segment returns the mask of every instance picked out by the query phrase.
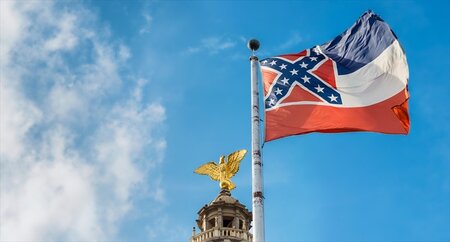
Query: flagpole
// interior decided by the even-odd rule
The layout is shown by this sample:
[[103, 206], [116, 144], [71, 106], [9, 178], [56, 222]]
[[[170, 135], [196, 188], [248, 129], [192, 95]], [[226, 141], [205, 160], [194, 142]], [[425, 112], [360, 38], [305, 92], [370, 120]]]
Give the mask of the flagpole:
[[253, 39], [248, 42], [248, 47], [252, 52], [252, 56], [250, 57], [251, 71], [251, 103], [252, 135], [252, 193], [253, 197], [252, 201], [253, 227], [253, 242], [265, 242], [264, 219], [264, 205], [263, 186], [262, 161], [260, 147], [261, 149], [260, 136], [260, 127], [259, 104], [259, 100], [258, 77], [257, 73], [258, 69], [258, 58], [255, 54], [255, 52], [259, 47], [259, 40]]

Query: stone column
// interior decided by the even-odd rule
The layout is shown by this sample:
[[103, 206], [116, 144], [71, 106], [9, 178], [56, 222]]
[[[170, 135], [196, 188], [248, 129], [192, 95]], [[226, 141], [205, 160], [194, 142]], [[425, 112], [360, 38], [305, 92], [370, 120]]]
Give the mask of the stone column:
[[203, 217], [202, 220], [202, 230], [205, 231], [207, 230], [207, 223], [206, 219], [207, 221], [206, 216], [205, 214], [201, 217]]
[[235, 215], [234, 219], [233, 220], [232, 227], [236, 229], [239, 229], [239, 218]]
[[218, 227], [221, 228], [223, 227], [223, 220], [222, 209], [220, 208], [218, 208], [218, 217], [217, 215], [218, 223]]

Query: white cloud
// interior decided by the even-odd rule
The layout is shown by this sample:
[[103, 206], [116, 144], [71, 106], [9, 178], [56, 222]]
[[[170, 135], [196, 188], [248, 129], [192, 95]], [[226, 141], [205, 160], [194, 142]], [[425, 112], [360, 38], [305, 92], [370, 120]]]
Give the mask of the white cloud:
[[125, 61], [129, 59], [131, 56], [131, 54], [129, 48], [124, 45], [120, 45], [119, 50], [118, 56], [121, 61]]
[[44, 48], [45, 48], [51, 51], [64, 50], [69, 50], [73, 48], [77, 43], [77, 38], [73, 32], [75, 28], [74, 24], [76, 23], [76, 16], [72, 14], [64, 14], [61, 18], [57, 23], [56, 30], [56, 34], [44, 43]]
[[200, 40], [200, 44], [197, 46], [189, 46], [185, 52], [191, 54], [199, 52], [204, 51], [210, 54], [217, 54], [225, 50], [233, 48], [236, 44], [236, 41], [231, 39], [231, 38], [220, 37], [214, 36], [215, 37], [210, 37], [204, 38]]
[[202, 49], [199, 47], [187, 47], [189, 48], [185, 51], [188, 53], [196, 53], [200, 51]]
[[[120, 74], [120, 65], [130, 57], [130, 50], [124, 45], [115, 45], [101, 29], [92, 14], [78, 4], [71, 2], [69, 7], [62, 7], [55, 2], [42, 3], [37, 1], [18, 2], [14, 1], [0, 1], [1, 12], [0, 113], [0, 241], [88, 241], [113, 239], [120, 221], [133, 207], [133, 195], [138, 192], [149, 172], [161, 162], [166, 147], [162, 131], [165, 118], [165, 109], [159, 102], [143, 103], [142, 90], [148, 82], [142, 79], [127, 80], [127, 86], [122, 85], [125, 80]], [[164, 189], [159, 185], [154, 188], [145, 188], [155, 201], [164, 201]], [[128, 95], [118, 95], [125, 90]]]
[[148, 80], [142, 78], [137, 80], [137, 84], [133, 91], [133, 97], [136, 102], [141, 102], [142, 100], [142, 90], [144, 86], [148, 83]]
[[[66, 240], [70, 238], [77, 238], [81, 240], [90, 240], [94, 238], [104, 238], [103, 232], [100, 225], [98, 216], [95, 186], [92, 186], [93, 180], [92, 167], [83, 163], [77, 156], [66, 150], [68, 148], [66, 142], [67, 138], [61, 128], [51, 132], [46, 140], [49, 143], [43, 143], [40, 152], [45, 158], [37, 160], [36, 157], [29, 157], [33, 162], [23, 171], [23, 175], [14, 170], [10, 175], [14, 175], [15, 183], [2, 180], [2, 205], [1, 209], [2, 233], [2, 241], [32, 241], [50, 239]], [[13, 168], [18, 169], [19, 165]]]
[[5, 65], [7, 60], [9, 59], [9, 53], [17, 39], [20, 38], [21, 33], [23, 26], [23, 20], [17, 12], [13, 10], [13, 1], [0, 1], [0, 41], [1, 45], [0, 52], [0, 65]]
[[292, 33], [291, 33], [285, 42], [279, 45], [279, 47], [277, 51], [281, 51], [294, 47], [298, 49], [300, 49], [295, 51], [300, 51], [301, 46], [298, 46], [298, 44], [304, 41], [304, 37], [302, 37], [298, 32], [294, 32]]
[[144, 24], [139, 31], [139, 34], [143, 34], [151, 32], [150, 31], [151, 25], [153, 20], [152, 16], [151, 16], [147, 13], [145, 13], [142, 15], [145, 21], [144, 20]]
[[185, 234], [189, 234], [188, 228], [182, 228], [178, 226], [175, 226], [169, 217], [165, 215], [162, 215], [155, 220], [154, 223], [146, 227], [146, 230], [149, 241], [180, 241], [184, 238], [180, 238], [180, 235]]
[[4, 79], [4, 75], [0, 74], [1, 79], [0, 86], [0, 114], [1, 112], [0, 121], [0, 156], [2, 160], [0, 164], [2, 164], [4, 159], [14, 162], [20, 158], [26, 150], [26, 142], [25, 140], [27, 133], [32, 126], [41, 119], [42, 113], [34, 104], [24, 98], [22, 94], [16, 90], [13, 83], [8, 82]]
[[207, 49], [213, 51], [217, 51], [227, 49], [232, 47], [235, 46], [235, 43], [236, 42], [225, 39], [216, 37], [210, 37], [201, 40], [202, 46], [203, 46]]
[[[122, 106], [116, 106], [105, 120], [107, 124], [99, 129], [94, 141], [95, 156], [98, 161], [104, 164], [106, 170], [104, 171], [105, 175], [104, 179], [108, 185], [113, 185], [114, 194], [118, 200], [126, 202], [129, 198], [129, 193], [133, 185], [141, 181], [143, 175], [133, 161], [138, 160], [144, 151], [143, 149], [149, 145], [157, 149], [159, 148], [158, 141], [152, 139], [153, 126], [163, 121], [165, 117], [165, 110], [160, 104], [154, 104], [144, 107], [139, 107], [139, 104], [132, 101]], [[144, 130], [142, 127], [148, 127]]]
[[53, 86], [49, 92], [48, 101], [48, 108], [53, 111], [48, 113], [51, 115], [54, 115], [56, 119], [67, 121], [70, 120], [77, 121], [77, 115], [85, 111], [87, 104], [85, 100], [79, 90], [66, 86], [65, 86], [58, 83]]

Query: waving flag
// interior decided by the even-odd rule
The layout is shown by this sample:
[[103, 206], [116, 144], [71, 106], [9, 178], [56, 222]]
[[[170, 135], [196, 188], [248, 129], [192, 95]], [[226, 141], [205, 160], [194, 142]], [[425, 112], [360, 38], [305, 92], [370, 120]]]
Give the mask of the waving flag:
[[378, 16], [369, 10], [361, 16], [352, 27], [339, 36], [325, 44], [308, 49], [296, 54], [289, 54], [265, 59], [261, 61], [261, 67], [264, 85], [265, 125], [265, 140], [268, 141], [287, 136], [315, 132], [330, 133], [334, 132], [369, 131], [393, 134], [407, 134], [409, 130], [409, 120], [407, 100], [409, 96], [407, 88], [408, 76], [408, 68], [405, 54], [396, 36], [386, 23]]

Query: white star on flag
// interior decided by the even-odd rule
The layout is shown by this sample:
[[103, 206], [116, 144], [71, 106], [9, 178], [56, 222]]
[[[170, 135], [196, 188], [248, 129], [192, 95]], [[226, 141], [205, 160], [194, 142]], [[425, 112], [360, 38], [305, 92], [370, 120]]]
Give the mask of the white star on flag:
[[301, 68], [307, 68], [308, 64], [307, 64], [303, 62], [300, 64]]
[[314, 88], [318, 91], [316, 92], [322, 92], [323, 94], [323, 89], [325, 88], [322, 88], [318, 83], [318, 86]]
[[286, 69], [287, 65], [286, 64], [282, 64], [280, 67], [281, 70]]
[[291, 71], [290, 71], [292, 75], [298, 75], [298, 70], [294, 69]]
[[275, 94], [278, 95], [282, 95], [282, 90], [278, 88], [275, 90]]
[[301, 78], [304, 82], [305, 83], [310, 83], [309, 79], [310, 81], [310, 77], [309, 77], [305, 75], [305, 76]]
[[331, 96], [327, 96], [330, 98], [331, 102], [337, 102], [337, 98], [339, 97], [333, 95], [332, 93]]
[[275, 65], [277, 61], [276, 60], [272, 60], [270, 63], [271, 66]]
[[309, 57], [311, 61], [317, 61], [317, 57]]
[[290, 80], [285, 77], [280, 81], [285, 85], [288, 85], [290, 83], [288, 81]]

